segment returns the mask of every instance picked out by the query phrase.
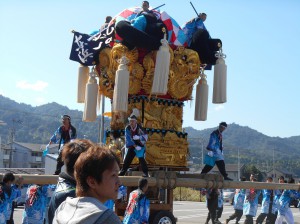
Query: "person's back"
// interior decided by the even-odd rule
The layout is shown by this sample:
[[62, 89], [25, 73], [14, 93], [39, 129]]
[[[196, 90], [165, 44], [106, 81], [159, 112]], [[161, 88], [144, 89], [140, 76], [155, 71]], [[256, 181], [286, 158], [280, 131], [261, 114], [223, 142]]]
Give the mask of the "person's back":
[[42, 224], [44, 223], [46, 207], [47, 205], [47, 199], [48, 185], [43, 185], [43, 186], [33, 184], [33, 185], [29, 186], [27, 190], [25, 204], [23, 212], [22, 224]]
[[63, 172], [59, 174], [59, 179], [57, 185], [57, 187], [51, 198], [48, 211], [48, 217], [49, 223], [52, 223], [55, 212], [55, 211], [59, 206], [61, 203], [65, 201], [67, 197], [75, 197], [76, 195], [75, 191], [76, 189], [76, 181], [71, 176], [64, 172]]
[[113, 211], [109, 209], [97, 199], [92, 197], [80, 197], [74, 198], [68, 197], [57, 209], [55, 213], [55, 217], [57, 217], [53, 219], [53, 224], [63, 223], [74, 224], [80, 223], [81, 224], [93, 224], [114, 223], [120, 223], [120, 220], [115, 216]]
[[145, 194], [148, 189], [148, 180], [145, 178], [140, 178], [138, 184], [138, 189], [134, 190], [130, 194], [123, 221], [123, 224], [141, 223], [145, 224], [148, 223], [150, 206], [150, 203]]

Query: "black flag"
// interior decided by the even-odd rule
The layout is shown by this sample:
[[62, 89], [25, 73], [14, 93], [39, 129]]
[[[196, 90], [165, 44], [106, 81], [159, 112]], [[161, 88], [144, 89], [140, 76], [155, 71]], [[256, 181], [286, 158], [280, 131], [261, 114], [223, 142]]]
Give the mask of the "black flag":
[[72, 46], [70, 56], [70, 60], [76, 61], [83, 65], [87, 66], [91, 66], [96, 64], [98, 60], [98, 55], [101, 49], [102, 49], [110, 44], [110, 42], [114, 40], [114, 25], [111, 25], [102, 31], [94, 35], [90, 35], [77, 32], [74, 32], [74, 34]]

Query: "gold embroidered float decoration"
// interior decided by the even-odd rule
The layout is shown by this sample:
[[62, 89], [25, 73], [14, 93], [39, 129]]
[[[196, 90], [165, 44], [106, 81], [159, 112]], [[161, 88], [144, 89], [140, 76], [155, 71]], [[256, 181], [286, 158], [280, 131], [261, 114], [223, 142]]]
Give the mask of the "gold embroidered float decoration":
[[[99, 54], [99, 62], [96, 67], [99, 75], [99, 79], [100, 93], [111, 99], [113, 98], [113, 91], [115, 79], [115, 73], [119, 65], [118, 61], [122, 56], [126, 56], [129, 61], [127, 65], [130, 74], [129, 83], [129, 94], [128, 113], [116, 112], [112, 112], [111, 121], [111, 130], [107, 132], [107, 143], [109, 147], [115, 149], [120, 156], [124, 153], [121, 150], [124, 140], [124, 130], [127, 123], [127, 118], [135, 107], [143, 114], [139, 117], [139, 121], [147, 131], [149, 138], [146, 144], [146, 158], [148, 165], [159, 166], [185, 167], [187, 163], [188, 148], [187, 135], [182, 128], [183, 106], [183, 102], [191, 99], [192, 95], [193, 86], [199, 77], [200, 61], [198, 54], [194, 51], [183, 47], [179, 47], [174, 50], [170, 49], [170, 68], [167, 94], [163, 96], [150, 95], [155, 67], [156, 55], [157, 51], [153, 51], [141, 56], [136, 48], [130, 51], [127, 47], [117, 42], [112, 48], [105, 48]], [[137, 163], [139, 161], [133, 160]]]

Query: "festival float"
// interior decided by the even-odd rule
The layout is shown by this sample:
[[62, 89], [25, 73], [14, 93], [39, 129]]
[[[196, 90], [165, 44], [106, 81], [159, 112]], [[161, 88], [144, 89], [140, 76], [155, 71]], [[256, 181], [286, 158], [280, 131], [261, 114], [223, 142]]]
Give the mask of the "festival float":
[[[146, 144], [146, 160], [152, 176], [167, 175], [168, 171], [179, 171], [188, 170], [187, 163], [187, 158], [189, 154], [187, 137], [188, 133], [183, 129], [183, 110], [185, 102], [195, 99], [195, 120], [205, 121], [207, 117], [208, 97], [208, 85], [206, 80], [205, 69], [215, 65], [213, 96], [213, 103], [226, 103], [226, 68], [221, 40], [211, 38], [206, 29], [200, 30], [198, 34], [197, 45], [189, 45], [184, 31], [173, 18], [164, 11], [152, 10], [148, 13], [144, 13], [140, 7], [127, 9], [116, 15], [108, 25], [106, 29], [89, 35], [73, 31], [74, 35], [70, 59], [80, 63], [78, 78], [78, 103], [85, 103], [83, 121], [91, 122], [96, 120], [97, 114], [97, 106], [101, 95], [111, 99], [111, 115], [110, 129], [106, 131], [106, 145], [115, 150], [121, 159], [123, 152], [125, 127], [128, 122], [129, 115], [135, 113], [139, 122], [148, 133], [148, 140]], [[174, 184], [162, 192], [157, 186], [148, 192], [148, 196], [153, 199], [151, 205], [151, 219], [154, 224], [166, 219], [174, 223], [175, 218], [172, 214], [173, 189]], [[117, 215], [123, 215], [126, 207], [126, 202], [117, 202], [115, 207]], [[192, 99], [192, 92], [197, 80], [196, 91], [196, 98]], [[144, 15], [144, 21], [137, 21], [140, 15]], [[128, 188], [129, 193], [133, 188]], [[133, 163], [137, 163], [137, 158]]]

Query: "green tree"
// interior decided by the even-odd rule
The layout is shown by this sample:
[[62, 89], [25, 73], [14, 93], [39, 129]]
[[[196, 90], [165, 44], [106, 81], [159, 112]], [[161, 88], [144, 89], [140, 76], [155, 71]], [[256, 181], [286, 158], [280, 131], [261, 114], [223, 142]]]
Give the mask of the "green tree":
[[241, 172], [241, 176], [244, 176], [248, 181], [249, 179], [251, 174], [252, 174], [256, 177], [258, 181], [263, 181], [263, 175], [260, 170], [256, 168], [256, 166], [249, 164], [250, 165], [246, 165], [242, 168]]

